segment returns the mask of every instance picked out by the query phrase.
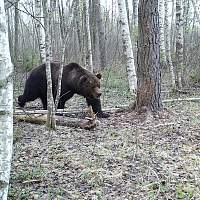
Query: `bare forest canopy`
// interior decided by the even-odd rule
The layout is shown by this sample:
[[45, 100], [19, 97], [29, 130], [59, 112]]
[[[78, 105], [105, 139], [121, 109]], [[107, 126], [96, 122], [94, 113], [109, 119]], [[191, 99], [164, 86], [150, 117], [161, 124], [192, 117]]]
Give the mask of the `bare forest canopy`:
[[[36, 17], [35, 4], [36, 1], [30, 0], [21, 0], [14, 4], [12, 0], [6, 0], [7, 16], [9, 27], [9, 37], [11, 54], [13, 63], [19, 68], [25, 70], [29, 70], [41, 61], [37, 28], [37, 21], [41, 21], [41, 16]], [[85, 65], [85, 47], [86, 43], [85, 24], [84, 9], [82, 1], [72, 0], [74, 1], [63, 1], [62, 5], [60, 1], [52, 1], [51, 34], [52, 47], [51, 45], [52, 60], [61, 60], [62, 38], [61, 40], [62, 28], [65, 32], [65, 49], [64, 60], [67, 64], [72, 61]], [[200, 35], [199, 1], [184, 0], [182, 9], [183, 17], [183, 38], [184, 42], [183, 49], [183, 67], [185, 79], [187, 81], [199, 79], [200, 41]], [[123, 62], [122, 45], [120, 37], [120, 24], [118, 16], [118, 9], [116, 0], [110, 1], [100, 1], [101, 5], [101, 13], [105, 42], [105, 49], [106, 53], [105, 66], [108, 68], [112, 66], [121, 66]], [[93, 64], [97, 69], [101, 68], [100, 47], [98, 30], [98, 18], [94, 1], [90, 1], [89, 10], [90, 29], [91, 37], [93, 60]], [[168, 6], [169, 10], [168, 19], [170, 31], [170, 51], [173, 63], [175, 64], [176, 60], [176, 51], [175, 47], [176, 41], [176, 28], [175, 19], [176, 21], [175, 3], [169, 2]], [[138, 35], [137, 30], [137, 23], [133, 20], [137, 20], [137, 13], [132, 12], [135, 8], [133, 3], [138, 1], [127, 1], [128, 5], [127, 10], [132, 44], [136, 44]], [[159, 14], [164, 17], [165, 13], [163, 8], [163, 12]], [[166, 20], [164, 18], [163, 24], [164, 26]], [[135, 58], [136, 56], [136, 52], [134, 52]], [[167, 66], [165, 69], [169, 69]]]

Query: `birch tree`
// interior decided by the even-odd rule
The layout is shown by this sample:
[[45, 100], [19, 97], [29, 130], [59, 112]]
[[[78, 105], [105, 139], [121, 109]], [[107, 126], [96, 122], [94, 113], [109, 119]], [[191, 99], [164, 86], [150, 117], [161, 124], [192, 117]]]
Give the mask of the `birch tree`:
[[72, 2], [72, 5], [69, 11], [69, 15], [71, 15], [67, 18], [69, 18], [68, 23], [66, 22], [64, 14], [64, 9], [63, 2], [62, 0], [60, 1], [62, 2], [58, 1], [58, 5], [60, 21], [61, 40], [62, 45], [61, 48], [61, 61], [58, 79], [57, 85], [57, 89], [55, 101], [55, 108], [57, 109], [58, 104], [60, 96], [61, 90], [62, 75], [63, 73], [64, 60], [66, 43], [65, 41], [71, 26], [73, 21], [72, 19], [73, 17], [73, 15], [72, 15], [74, 7], [75, 7], [75, 11], [76, 13], [76, 8], [77, 2], [75, 1]]
[[[197, 26], [198, 28], [200, 24], [200, 16], [199, 18], [200, 12], [200, 5], [198, 0], [192, 0], [193, 9], [194, 9], [193, 15], [193, 19], [192, 32], [192, 37], [194, 37], [194, 34]], [[196, 32], [198, 32], [197, 30]], [[198, 38], [198, 35], [197, 36]]]
[[164, 26], [164, 15], [165, 11], [164, 6], [164, 0], [159, 0], [159, 19], [160, 35], [160, 46], [161, 62], [164, 67], [166, 65], [166, 61], [165, 46], [165, 41]]
[[100, 59], [100, 65], [102, 69], [104, 69], [106, 65], [106, 56], [105, 39], [105, 35], [103, 25], [102, 19], [101, 8], [100, 0], [95, 0], [96, 10], [95, 8], [96, 12], [96, 16], [98, 32], [99, 43]]
[[140, 0], [132, 0], [133, 11], [132, 18], [133, 27], [137, 27], [138, 25], [138, 1]]
[[0, 1], [0, 58], [0, 200], [6, 200], [7, 198], [8, 188], [10, 175], [11, 165], [12, 150], [13, 136], [13, 92], [12, 73], [13, 67], [11, 61], [9, 49], [9, 45], [7, 29], [6, 19], [4, 7], [4, 1]]
[[60, 25], [61, 39], [62, 44], [61, 51], [61, 61], [58, 80], [57, 87], [57, 89], [55, 101], [55, 109], [57, 110], [59, 100], [61, 91], [61, 83], [63, 71], [64, 61], [65, 43], [66, 45], [65, 41], [66, 37], [65, 28], [66, 24], [65, 21], [64, 12], [63, 1], [61, 0], [61, 4], [59, 0], [58, 2], [58, 5], [60, 21]]
[[118, 0], [118, 5], [120, 21], [121, 34], [123, 45], [123, 53], [124, 55], [126, 68], [128, 76], [129, 86], [131, 93], [135, 93], [137, 88], [137, 81], [136, 72], [133, 55], [132, 45], [130, 35], [129, 27], [127, 17], [125, 0]]
[[134, 58], [136, 67], [137, 65], [137, 47], [138, 31], [138, 4], [139, 0], [133, 0], [132, 3], [133, 9], [132, 20], [131, 33], [131, 34], [135, 37], [131, 38], [133, 43], [132, 42], [133, 46], [133, 52], [135, 59]]
[[51, 129], [56, 129], [55, 111], [54, 98], [53, 100], [52, 86], [51, 69], [50, 50], [50, 45], [51, 47], [50, 40], [50, 4], [49, 0], [43, 0], [43, 9], [44, 17], [45, 35], [45, 41], [46, 59], [46, 69], [47, 87], [47, 111], [48, 109], [47, 116], [47, 127]]
[[45, 38], [44, 25], [43, 12], [41, 4], [41, 0], [35, 0], [35, 15], [36, 21], [35, 19], [36, 28], [38, 39], [39, 47], [41, 62], [44, 63], [46, 62], [45, 44]]
[[[9, 43], [9, 47], [11, 59], [11, 62], [14, 63], [13, 60], [14, 60], [13, 57], [14, 52], [13, 51], [13, 40], [12, 36], [11, 25], [12, 24], [11, 21], [12, 23], [10, 11], [8, 8], [6, 15], [7, 15], [7, 19], [8, 31]], [[6, 7], [6, 2], [5, 4], [5, 9]]]
[[129, 14], [130, 16], [129, 8], [129, 4], [128, 0], [125, 0], [125, 4], [126, 8], [127, 17], [129, 28], [130, 31], [131, 29], [130, 21], [130, 17]]
[[171, 81], [172, 79], [171, 83], [173, 88], [175, 88], [175, 76], [174, 69], [171, 57], [171, 53], [170, 40], [170, 35], [169, 18], [169, 0], [165, 0], [164, 6], [165, 8], [165, 16], [164, 20], [165, 34], [166, 39], [165, 40], [166, 57], [167, 64], [170, 70], [171, 76]]
[[175, 25], [175, 0], [172, 0], [172, 4], [171, 19], [171, 34], [170, 39], [171, 53], [174, 53], [175, 51], [175, 30], [176, 32], [175, 28], [176, 30]]
[[160, 59], [159, 36], [159, 23], [158, 4], [158, 0], [139, 0], [138, 19], [138, 29], [139, 33], [138, 44], [138, 68], [137, 66], [138, 85], [136, 103], [136, 108], [140, 111], [146, 108], [147, 110], [156, 111], [162, 109], [161, 94], [161, 78]]
[[83, 40], [82, 42], [81, 29], [81, 24], [80, 26], [81, 21], [80, 6], [80, 1], [78, 0], [76, 0], [75, 6], [74, 10], [75, 8], [75, 19], [77, 34], [78, 40], [79, 52], [81, 55], [82, 51], [82, 44]]
[[18, 66], [19, 56], [19, 49], [18, 51], [19, 45], [19, 15], [18, 4], [18, 0], [16, 0], [15, 3], [15, 8], [14, 6], [15, 10], [15, 31], [14, 46], [14, 61], [16, 66]]
[[86, 46], [87, 46], [86, 49], [86, 67], [92, 72], [94, 71], [93, 64], [92, 52], [91, 37], [90, 31], [89, 16], [89, 0], [83, 0], [83, 6], [85, 18], [85, 24]]
[[182, 0], [176, 0], [176, 71], [177, 83], [177, 87], [182, 88], [182, 79], [183, 61], [183, 13]]
[[[98, 70], [100, 67], [100, 60], [99, 46], [98, 34], [97, 23], [97, 16], [96, 5], [96, 1], [94, 0], [89, 0], [89, 16], [91, 39], [92, 52], [93, 64], [95, 67], [94, 66], [94, 71], [98, 71]], [[87, 36], [86, 33], [85, 36]]]

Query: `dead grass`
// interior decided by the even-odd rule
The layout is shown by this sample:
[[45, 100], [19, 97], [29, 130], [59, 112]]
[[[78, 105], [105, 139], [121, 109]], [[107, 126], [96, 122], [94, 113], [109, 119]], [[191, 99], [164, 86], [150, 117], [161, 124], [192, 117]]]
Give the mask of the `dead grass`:
[[[14, 125], [14, 143], [12, 167], [9, 195], [9, 200], [124, 200], [191, 200], [196, 200], [200, 199], [200, 115], [200, 103], [188, 102], [173, 102], [165, 105], [166, 109], [159, 116], [141, 115], [139, 116], [133, 112], [114, 113], [109, 119], [101, 119], [98, 127], [91, 131], [66, 127], [58, 127], [57, 131], [53, 132], [48, 132], [44, 126], [30, 124], [21, 122]], [[104, 95], [103, 97], [104, 107], [112, 107], [133, 102], [128, 90], [123, 73], [119, 69], [110, 73], [108, 80], [104, 74]], [[84, 108], [85, 104], [84, 99], [76, 96], [66, 104], [67, 109], [76, 108]], [[173, 94], [166, 93], [164, 98], [171, 98]], [[37, 102], [28, 104], [28, 106], [36, 106]]]
[[66, 199], [81, 200], [85, 199], [90, 200], [112, 200], [139, 199], [143, 200], [148, 199], [200, 199], [200, 149], [199, 145], [200, 137], [200, 131], [199, 124], [200, 120], [199, 107], [200, 103], [178, 103], [170, 106], [163, 112], [161, 116], [142, 116], [138, 117], [134, 112], [117, 113], [112, 115], [109, 119], [102, 119], [100, 125], [93, 131], [86, 131], [65, 127], [58, 127], [57, 132], [51, 132], [45, 131], [45, 127], [41, 126], [22, 123], [15, 124], [15, 134], [20, 134], [14, 145], [14, 150], [9, 197], [10, 200], [23, 199]]

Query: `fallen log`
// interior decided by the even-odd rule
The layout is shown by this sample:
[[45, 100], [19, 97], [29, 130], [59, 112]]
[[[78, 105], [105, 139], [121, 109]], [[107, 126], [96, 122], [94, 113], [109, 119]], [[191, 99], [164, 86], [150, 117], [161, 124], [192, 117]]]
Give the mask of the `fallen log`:
[[[173, 102], [171, 103], [176, 102], [187, 101], [196, 102], [200, 101], [200, 97], [194, 97], [192, 98], [184, 98], [168, 99], [162, 100], [162, 103], [168, 103]], [[117, 108], [110, 108], [111, 111], [113, 109], [115, 111], [116, 109], [116, 113], [118, 111], [122, 111], [120, 110], [125, 109], [131, 108], [135, 106], [135, 102], [133, 102], [133, 103], [129, 105], [125, 104], [123, 105], [119, 105], [121, 106]]]
[[[83, 119], [73, 118], [58, 116], [56, 116], [56, 124], [60, 126], [66, 126], [70, 127], [86, 129], [86, 130], [90, 130], [96, 127], [98, 123], [97, 123], [96, 119], [95, 121], [89, 118]], [[20, 122], [26, 122], [30, 123], [43, 125], [46, 124], [47, 115], [45, 114], [32, 114], [31, 116], [25, 115], [15, 115], [14, 118], [15, 119]]]
[[[21, 115], [25, 114], [29, 115], [34, 114], [47, 114], [47, 110], [29, 110], [21, 109], [17, 107], [14, 111], [14, 115]], [[72, 114], [87, 113], [87, 109], [81, 110], [69, 110], [67, 111], [63, 109], [57, 109], [56, 114], [59, 114], [64, 116], [65, 115]], [[120, 111], [125, 108], [127, 107], [128, 109], [128, 105], [124, 105], [124, 106], [117, 107], [115, 108], [111, 108], [103, 109], [104, 112], [111, 112], [111, 113], [115, 112]]]
[[[92, 108], [87, 109], [83, 110], [73, 110], [65, 111], [64, 109], [60, 109], [56, 111], [56, 114], [63, 115], [64, 116], [58, 116], [56, 115], [56, 121], [57, 125], [64, 126], [79, 128], [90, 130], [95, 128], [99, 122], [96, 119], [96, 117], [92, 111]], [[14, 112], [14, 118], [19, 121], [21, 121], [38, 124], [44, 124], [46, 123], [47, 115], [47, 110], [26, 110], [16, 109]], [[200, 97], [195, 97], [193, 98], [187, 98], [183, 99], [179, 98], [175, 99], [168, 99], [161, 101], [164, 103], [176, 102], [183, 101], [192, 101], [197, 102], [195, 101], [200, 101]], [[111, 112], [111, 113], [124, 111], [122, 110], [131, 108], [131, 105], [121, 105], [120, 107], [103, 109], [103, 111]], [[90, 117], [82, 119], [69, 117], [66, 117], [66, 115], [78, 114], [82, 113], [89, 114]]]
[[[20, 115], [27, 114], [25, 115], [40, 114], [47, 114], [47, 110], [23, 110], [18, 107], [14, 110], [14, 115]], [[81, 110], [70, 110], [66, 111], [65, 109], [58, 109], [56, 112], [56, 114], [59, 114], [64, 116], [67, 115], [71, 114], [86, 113], [87, 111], [87, 109]], [[171, 99], [167, 99], [161, 101], [164, 103], [176, 102], [183, 101], [191, 101], [193, 102], [200, 101], [200, 97], [196, 97], [192, 98], [188, 98], [182, 99], [184, 98]], [[130, 108], [130, 105], [120, 105], [119, 107], [109, 108], [103, 109], [104, 112], [111, 112], [111, 113], [123, 111], [121, 110]]]
[[172, 102], [185, 101], [192, 101], [193, 102], [200, 101], [200, 97], [195, 97], [191, 98], [186, 98], [182, 99], [184, 98], [171, 99], [167, 99], [162, 101], [164, 103]]
[[[56, 116], [56, 124], [61, 126], [65, 126], [77, 128], [80, 128], [88, 130], [94, 129], [99, 123], [99, 122], [100, 121], [96, 120], [96, 116], [91, 109], [90, 107], [87, 112], [89, 116], [84, 119], [73, 118], [60, 116]], [[37, 114], [33, 112], [31, 113], [30, 111], [27, 115], [26, 112], [26, 111], [22, 113], [24, 114], [18, 114], [20, 113], [14, 115], [14, 119], [15, 119], [20, 122], [25, 122], [37, 124], [43, 125], [46, 124], [47, 114]]]

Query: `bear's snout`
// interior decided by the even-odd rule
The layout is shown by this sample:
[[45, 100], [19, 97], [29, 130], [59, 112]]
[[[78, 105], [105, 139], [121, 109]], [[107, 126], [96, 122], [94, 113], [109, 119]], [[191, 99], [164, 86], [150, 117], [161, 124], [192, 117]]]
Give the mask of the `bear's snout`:
[[95, 87], [95, 92], [96, 96], [95, 94], [96, 98], [99, 98], [102, 94], [101, 90], [99, 90], [101, 89], [97, 87], [96, 89]]
[[98, 99], [102, 94], [102, 92], [99, 92], [97, 95]]

